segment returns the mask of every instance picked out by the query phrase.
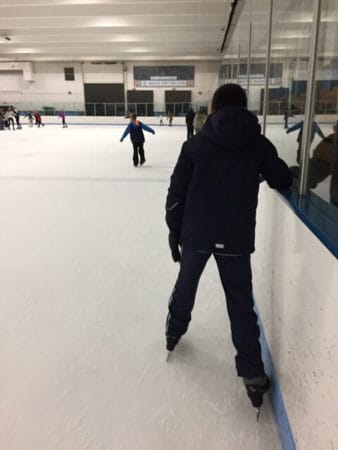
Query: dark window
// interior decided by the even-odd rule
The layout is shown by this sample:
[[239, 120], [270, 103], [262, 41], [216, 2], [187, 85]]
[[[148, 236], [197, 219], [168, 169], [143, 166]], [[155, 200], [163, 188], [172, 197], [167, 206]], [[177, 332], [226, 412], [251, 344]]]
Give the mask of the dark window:
[[75, 79], [75, 75], [74, 68], [72, 67], [66, 67], [64, 68], [65, 80], [68, 81], [74, 81]]
[[87, 103], [124, 103], [124, 87], [122, 83], [117, 84], [95, 83], [85, 83], [84, 86], [85, 95], [85, 99]]
[[190, 103], [191, 101], [191, 97], [192, 95], [190, 90], [171, 90], [169, 91], [165, 91], [165, 99], [166, 103]]
[[153, 91], [147, 90], [128, 90], [127, 93], [127, 98], [129, 103], [151, 103], [152, 105], [154, 96]]

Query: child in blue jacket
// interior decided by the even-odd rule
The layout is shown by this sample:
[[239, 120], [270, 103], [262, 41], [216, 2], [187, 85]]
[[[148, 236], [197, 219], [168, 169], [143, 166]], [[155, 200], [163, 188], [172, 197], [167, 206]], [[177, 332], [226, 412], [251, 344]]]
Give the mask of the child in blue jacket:
[[155, 134], [154, 130], [141, 122], [137, 120], [137, 115], [133, 112], [130, 116], [130, 122], [125, 131], [120, 141], [121, 142], [130, 134], [131, 141], [133, 145], [133, 159], [134, 165], [136, 168], [140, 162], [142, 166], [145, 162], [144, 146], [145, 140], [143, 130], [151, 133]]

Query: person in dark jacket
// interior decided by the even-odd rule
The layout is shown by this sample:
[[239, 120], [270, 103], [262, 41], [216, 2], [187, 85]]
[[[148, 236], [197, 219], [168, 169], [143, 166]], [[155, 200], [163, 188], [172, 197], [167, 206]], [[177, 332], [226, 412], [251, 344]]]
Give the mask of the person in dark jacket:
[[190, 109], [186, 115], [187, 136], [188, 141], [194, 134], [194, 123], [195, 113], [193, 109], [191, 107]]
[[285, 110], [284, 115], [284, 129], [286, 129], [286, 131], [289, 127], [289, 118], [295, 117], [293, 113], [288, 110]]
[[251, 394], [260, 396], [254, 406], [259, 407], [262, 401], [262, 394], [268, 390], [270, 382], [265, 373], [259, 340], [260, 333], [254, 308], [250, 254], [254, 252], [256, 212], [260, 179], [265, 179], [271, 188], [286, 188], [292, 184], [293, 177], [287, 166], [278, 156], [276, 149], [268, 139], [263, 136], [256, 117], [248, 111], [245, 91], [238, 85], [228, 84], [220, 87], [214, 94], [212, 105], [213, 111], [200, 133], [185, 142], [172, 175], [166, 203], [166, 221], [169, 228], [169, 243], [174, 261], [181, 263], [177, 281], [170, 299], [166, 327], [167, 350], [172, 351], [188, 328], [200, 277], [211, 254], [215, 258], [225, 293], [231, 326], [233, 343], [237, 351], [236, 362], [238, 376], [243, 377], [251, 400], [254, 404]]
[[137, 115], [133, 113], [130, 116], [130, 122], [125, 131], [120, 141], [121, 143], [130, 133], [130, 138], [133, 145], [133, 162], [135, 167], [138, 167], [139, 163], [142, 165], [146, 162], [145, 158], [144, 147], [145, 140], [143, 130], [151, 133], [155, 134], [154, 130], [141, 122], [137, 120]]
[[0, 130], [4, 130], [4, 116], [5, 114], [2, 108], [0, 108]]
[[20, 121], [20, 114], [16, 107], [13, 107], [12, 110], [14, 114], [17, 126], [17, 129], [22, 129], [22, 127]]

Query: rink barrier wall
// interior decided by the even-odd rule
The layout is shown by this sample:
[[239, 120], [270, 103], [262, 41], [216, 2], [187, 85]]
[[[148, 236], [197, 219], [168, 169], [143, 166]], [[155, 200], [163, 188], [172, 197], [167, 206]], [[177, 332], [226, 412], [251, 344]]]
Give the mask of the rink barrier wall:
[[256, 301], [263, 330], [262, 345], [267, 371], [272, 374], [273, 384], [271, 395], [273, 408], [284, 448], [288, 450], [293, 448], [293, 442], [299, 450], [335, 448], [337, 442], [338, 394], [336, 382], [338, 376], [337, 333], [338, 314], [337, 305], [338, 279], [338, 260], [319, 239], [288, 202], [276, 191], [270, 189], [264, 182], [260, 189], [256, 233], [256, 251], [252, 258], [253, 276]]
[[[306, 197], [301, 197], [296, 192], [289, 190], [280, 191], [279, 194], [280, 198], [294, 211], [297, 216], [333, 255], [338, 259], [338, 224], [330, 215], [322, 211], [319, 205], [321, 203], [327, 206], [327, 202], [323, 199], [314, 197], [312, 193]], [[337, 219], [337, 214], [335, 216]]]
[[260, 339], [262, 351], [262, 356], [266, 372], [270, 376], [271, 382], [271, 387], [269, 393], [271, 404], [278, 430], [279, 435], [283, 450], [297, 450], [284, 401], [281, 389], [266, 338], [261, 318], [257, 307], [255, 304], [255, 308], [257, 315], [261, 333]]
[[[112, 126], [114, 125], [123, 126], [128, 124], [128, 118], [123, 117], [101, 116], [82, 116], [70, 115], [66, 117], [68, 125], [108, 125]], [[323, 115], [316, 117], [318, 122], [323, 125], [330, 125], [336, 123], [336, 115]], [[61, 125], [61, 118], [54, 116], [42, 115], [43, 122], [46, 124], [55, 125]], [[284, 121], [282, 116], [268, 116], [267, 125], [279, 125], [284, 126]], [[159, 126], [159, 117], [150, 116], [146, 117], [140, 117], [140, 120], [151, 126]], [[174, 119], [173, 126], [186, 126], [185, 121], [185, 117], [175, 117]], [[28, 124], [28, 119], [21, 117], [21, 121], [23, 125]], [[290, 119], [290, 125], [303, 119], [295, 117], [292, 122]], [[164, 127], [168, 127], [168, 122], [165, 116], [163, 116]], [[262, 116], [258, 116], [259, 122], [262, 123]]]

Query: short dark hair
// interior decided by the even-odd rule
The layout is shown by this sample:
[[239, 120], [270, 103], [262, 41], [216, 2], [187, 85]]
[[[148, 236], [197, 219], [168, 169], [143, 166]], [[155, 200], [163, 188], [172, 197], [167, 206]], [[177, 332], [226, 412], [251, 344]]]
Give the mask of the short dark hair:
[[231, 106], [236, 107], [240, 107], [247, 108], [247, 97], [245, 92], [243, 88], [237, 84], [233, 84], [229, 83], [230, 84], [225, 84], [219, 87], [215, 92], [213, 96], [212, 103], [212, 108], [215, 112], [222, 108]]
[[134, 120], [136, 120], [137, 116], [137, 114], [135, 113], [130, 113], [130, 117]]

